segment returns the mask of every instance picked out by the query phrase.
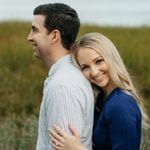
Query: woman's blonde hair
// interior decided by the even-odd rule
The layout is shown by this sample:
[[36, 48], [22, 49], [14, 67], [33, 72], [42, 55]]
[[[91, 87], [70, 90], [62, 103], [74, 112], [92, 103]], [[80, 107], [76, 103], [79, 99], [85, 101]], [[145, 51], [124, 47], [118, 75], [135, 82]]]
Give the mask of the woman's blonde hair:
[[72, 55], [74, 63], [79, 67], [78, 56], [78, 52], [80, 49], [81, 48], [88, 48], [92, 49], [102, 56], [105, 62], [108, 67], [109, 73], [111, 78], [115, 85], [123, 90], [129, 94], [132, 94], [135, 98], [137, 102], [138, 103], [142, 113], [144, 126], [146, 126], [146, 120], [148, 120], [148, 117], [144, 109], [144, 105], [141, 97], [134, 86], [127, 70], [123, 62], [117, 49], [111, 41], [105, 36], [99, 33], [89, 33], [82, 37], [80, 40], [76, 41], [72, 47]]

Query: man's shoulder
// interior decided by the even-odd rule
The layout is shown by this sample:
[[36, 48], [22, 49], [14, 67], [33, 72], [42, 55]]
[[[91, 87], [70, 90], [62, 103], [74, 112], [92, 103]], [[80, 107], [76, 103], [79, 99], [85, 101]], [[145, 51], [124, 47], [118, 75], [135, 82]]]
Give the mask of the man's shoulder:
[[71, 64], [67, 64], [66, 66], [62, 66], [55, 74], [53, 79], [59, 81], [67, 83], [69, 82], [70, 83], [77, 83], [79, 84], [81, 82], [89, 82], [85, 77], [83, 74], [78, 68]]
[[72, 70], [64, 69], [62, 67], [63, 71], [59, 71], [54, 75], [49, 83], [49, 88], [52, 89], [56, 89], [60, 87], [64, 87], [67, 91], [67, 89], [74, 91], [78, 91], [80, 94], [81, 90], [83, 93], [87, 92], [85, 93], [90, 93], [92, 92], [92, 88], [90, 83], [84, 76], [80, 71], [76, 70]]
[[76, 76], [76, 74], [79, 75], [83, 75], [79, 68], [77, 68], [73, 63], [70, 63], [66, 64], [59, 69], [59, 71], [65, 74], [69, 74], [67, 75], [71, 74], [72, 76], [72, 73], [75, 73]]

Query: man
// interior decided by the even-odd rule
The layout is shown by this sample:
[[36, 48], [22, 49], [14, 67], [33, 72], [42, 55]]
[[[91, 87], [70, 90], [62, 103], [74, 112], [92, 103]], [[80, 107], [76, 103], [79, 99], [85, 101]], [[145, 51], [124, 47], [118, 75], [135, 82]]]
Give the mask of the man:
[[81, 136], [81, 141], [86, 145], [87, 149], [91, 149], [91, 141], [93, 121], [93, 117], [94, 99], [92, 90], [89, 82], [85, 78], [82, 74], [73, 64], [71, 59], [71, 55], [70, 49], [75, 40], [79, 30], [80, 22], [76, 11], [69, 6], [61, 3], [51, 3], [49, 4], [41, 5], [35, 8], [33, 13], [34, 13], [31, 32], [28, 36], [28, 40], [32, 43], [33, 47], [34, 55], [44, 61], [50, 70], [44, 84], [43, 97], [40, 110], [39, 122], [38, 137], [37, 141], [36, 150], [54, 150], [53, 146], [48, 134], [48, 129], [51, 128], [55, 123], [61, 127], [69, 133], [68, 124], [72, 124], [76, 127], [79, 132]]

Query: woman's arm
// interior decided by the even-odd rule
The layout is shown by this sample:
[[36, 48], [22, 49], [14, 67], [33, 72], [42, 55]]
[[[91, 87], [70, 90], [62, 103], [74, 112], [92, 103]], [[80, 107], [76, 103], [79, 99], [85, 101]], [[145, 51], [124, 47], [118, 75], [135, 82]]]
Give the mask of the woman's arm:
[[53, 145], [56, 150], [86, 150], [86, 149], [82, 144], [80, 140], [80, 136], [76, 129], [73, 126], [69, 125], [69, 128], [72, 134], [72, 135], [67, 134], [67, 133], [57, 126], [56, 125], [52, 127], [55, 129], [49, 129], [49, 134], [52, 141]]

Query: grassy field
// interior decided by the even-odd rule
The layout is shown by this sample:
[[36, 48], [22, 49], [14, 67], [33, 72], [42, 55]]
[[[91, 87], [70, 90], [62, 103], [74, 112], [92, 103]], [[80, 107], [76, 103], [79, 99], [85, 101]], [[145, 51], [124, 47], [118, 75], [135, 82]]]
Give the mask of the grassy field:
[[[30, 30], [31, 23], [21, 22], [6, 22], [4, 23], [0, 23], [0, 90], [0, 150], [31, 150], [35, 149], [35, 144], [37, 132], [38, 116], [42, 93], [43, 82], [47, 74], [47, 69], [42, 62], [33, 57], [31, 45], [26, 40], [28, 34]], [[78, 38], [84, 34], [90, 32], [100, 32], [104, 34], [110, 38], [114, 42], [118, 49], [132, 77], [140, 92], [144, 98], [145, 105], [147, 109], [147, 112], [150, 116], [150, 51], [150, 37], [149, 39], [150, 31], [150, 27], [133, 28], [109, 27], [102, 27], [87, 25], [82, 25]], [[150, 129], [144, 131], [142, 150], [150, 150], [150, 145], [149, 141], [150, 137]]]

